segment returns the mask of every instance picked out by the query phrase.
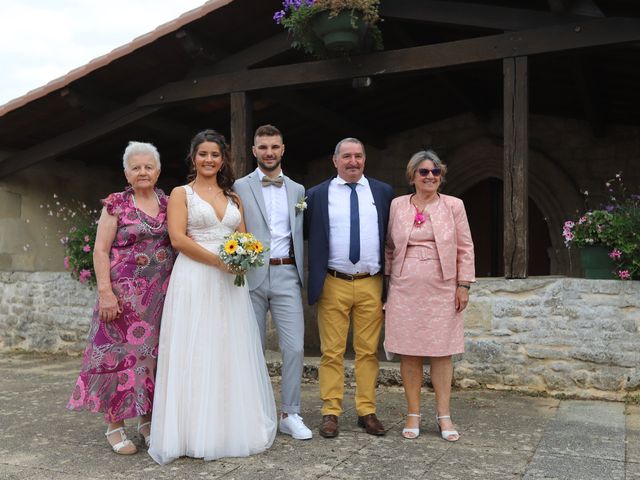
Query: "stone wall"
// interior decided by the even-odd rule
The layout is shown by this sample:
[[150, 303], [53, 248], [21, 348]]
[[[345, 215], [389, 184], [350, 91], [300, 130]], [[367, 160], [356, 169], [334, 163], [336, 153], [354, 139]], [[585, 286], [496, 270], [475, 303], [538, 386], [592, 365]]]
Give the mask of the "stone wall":
[[525, 280], [481, 279], [474, 286], [465, 321], [466, 353], [458, 358], [455, 365], [455, 382], [462, 387], [484, 386], [497, 389], [509, 389], [592, 398], [621, 399], [626, 392], [640, 389], [640, 282], [625, 282], [613, 280], [590, 280], [559, 277], [534, 277]]
[[0, 349], [58, 353], [81, 353], [85, 345], [89, 322], [96, 296], [96, 292], [72, 279], [68, 273], [50, 272], [0, 272]]
[[[560, 277], [538, 277], [524, 280], [480, 279], [471, 291], [471, 301], [466, 313], [465, 354], [456, 357], [455, 380], [459, 387], [482, 387], [569, 395], [588, 398], [621, 399], [628, 391], [640, 390], [640, 282], [626, 282], [611, 280], [589, 280]], [[0, 351], [16, 350], [79, 354], [84, 349], [90, 316], [95, 299], [95, 292], [73, 280], [65, 273], [42, 272], [36, 273], [0, 273]], [[276, 338], [271, 335], [269, 348], [277, 348]], [[307, 338], [307, 345], [316, 343], [317, 339]], [[308, 329], [308, 334], [313, 336], [316, 330]], [[313, 323], [312, 318], [307, 318], [307, 324]]]

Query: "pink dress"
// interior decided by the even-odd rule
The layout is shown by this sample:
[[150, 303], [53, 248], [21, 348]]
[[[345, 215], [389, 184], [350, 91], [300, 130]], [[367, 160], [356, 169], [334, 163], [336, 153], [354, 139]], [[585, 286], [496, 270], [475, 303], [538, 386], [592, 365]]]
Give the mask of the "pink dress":
[[105, 421], [112, 423], [150, 413], [152, 409], [161, 314], [175, 255], [168, 236], [166, 225], [167, 198], [161, 190], [156, 190], [160, 203], [160, 212], [155, 218], [135, 209], [131, 198], [133, 189], [129, 188], [125, 191], [112, 194], [102, 201], [109, 214], [117, 217], [117, 232], [110, 251], [111, 280], [113, 291], [120, 301], [123, 310], [119, 317], [110, 322], [100, 321], [97, 301], [91, 320], [88, 345], [84, 354], [81, 371], [67, 406], [69, 410], [85, 410], [104, 413]]
[[[390, 276], [388, 297], [385, 307], [385, 337], [384, 346], [386, 353], [430, 357], [446, 356], [464, 352], [464, 323], [462, 313], [455, 310], [455, 294], [458, 280], [473, 281], [473, 245], [469, 253], [467, 243], [471, 242], [470, 233], [467, 238], [468, 227], [466, 216], [462, 217], [449, 207], [450, 198], [442, 198], [434, 213], [434, 217], [428, 216], [422, 225], [414, 225], [415, 211], [409, 202], [409, 196], [395, 198], [393, 205], [387, 242], [387, 272]], [[436, 243], [434, 228], [456, 232], [448, 241], [460, 242], [463, 248], [457, 248], [459, 261], [465, 264], [457, 267], [458, 274], [444, 278], [439, 251], [445, 249]], [[403, 251], [403, 260], [393, 258], [393, 252]], [[456, 226], [460, 220], [464, 225]]]

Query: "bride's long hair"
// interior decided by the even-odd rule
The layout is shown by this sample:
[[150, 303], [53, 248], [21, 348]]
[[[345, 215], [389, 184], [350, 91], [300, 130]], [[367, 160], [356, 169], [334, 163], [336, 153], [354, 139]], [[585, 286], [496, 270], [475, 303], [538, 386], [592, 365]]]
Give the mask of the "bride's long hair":
[[194, 181], [197, 175], [195, 164], [195, 156], [200, 145], [205, 142], [212, 142], [218, 144], [222, 158], [222, 164], [216, 175], [216, 179], [218, 184], [222, 189], [226, 197], [230, 198], [238, 205], [237, 197], [232, 188], [236, 178], [233, 169], [229, 146], [223, 135], [212, 129], [206, 129], [196, 134], [191, 141], [189, 154], [186, 159], [189, 170], [187, 177], [188, 182]]

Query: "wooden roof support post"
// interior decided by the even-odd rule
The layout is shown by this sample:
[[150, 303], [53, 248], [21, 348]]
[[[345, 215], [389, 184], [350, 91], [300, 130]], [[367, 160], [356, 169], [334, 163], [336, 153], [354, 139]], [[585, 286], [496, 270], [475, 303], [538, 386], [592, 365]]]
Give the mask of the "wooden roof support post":
[[528, 263], [528, 56], [503, 59], [504, 97], [504, 259], [504, 272], [506, 278], [526, 278]]
[[239, 178], [245, 175], [250, 171], [252, 163], [252, 157], [250, 154], [252, 144], [252, 109], [251, 102], [246, 92], [232, 92], [230, 95], [230, 112], [231, 150], [235, 175]]

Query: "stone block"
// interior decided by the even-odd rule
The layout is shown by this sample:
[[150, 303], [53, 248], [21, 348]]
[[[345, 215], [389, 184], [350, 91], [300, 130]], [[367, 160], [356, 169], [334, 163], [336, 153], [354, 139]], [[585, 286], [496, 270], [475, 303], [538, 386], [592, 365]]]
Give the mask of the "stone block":
[[483, 330], [487, 331], [491, 329], [492, 323], [492, 307], [491, 302], [480, 300], [482, 301], [471, 301], [468, 306], [465, 312], [465, 328]]
[[15, 193], [8, 191], [4, 189], [0, 189], [0, 219], [11, 218], [16, 218], [16, 219], [21, 217], [21, 207], [22, 199], [20, 194]]
[[564, 359], [568, 358], [568, 354], [566, 350], [562, 347], [558, 348], [553, 348], [545, 346], [533, 345], [527, 345], [525, 348], [527, 356], [532, 358], [543, 359]]
[[573, 383], [569, 377], [558, 373], [551, 372], [547, 372], [543, 374], [543, 378], [547, 386], [548, 390], [557, 391], [561, 391], [570, 389], [573, 385]]
[[488, 365], [498, 363], [502, 357], [503, 346], [499, 343], [497, 341], [484, 339], [472, 339], [474, 340], [465, 339], [465, 359], [471, 362]]
[[462, 388], [468, 389], [479, 388], [480, 384], [476, 381], [472, 379], [465, 378], [456, 383], [456, 386]]
[[588, 349], [583, 348], [581, 349], [573, 349], [568, 352], [568, 356], [575, 359], [598, 364], [606, 364], [611, 362], [614, 357], [611, 353], [604, 351], [600, 350]]
[[635, 390], [640, 387], [640, 372], [635, 368], [628, 372], [624, 388], [629, 391]]
[[[11, 255], [7, 253], [1, 253], [0, 256], [0, 270], [10, 270], [12, 262], [12, 255]], [[1, 279], [0, 283], [3, 283]]]
[[17, 254], [12, 256], [12, 264], [11, 269], [19, 271], [30, 271], [35, 269], [36, 262], [37, 258], [35, 254]]
[[612, 367], [608, 368], [603, 368], [596, 370], [591, 377], [592, 385], [599, 390], [612, 391], [617, 391], [622, 389], [627, 382], [626, 381], [627, 377], [625, 369], [619, 368]]

